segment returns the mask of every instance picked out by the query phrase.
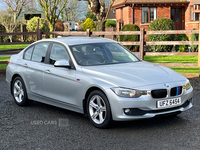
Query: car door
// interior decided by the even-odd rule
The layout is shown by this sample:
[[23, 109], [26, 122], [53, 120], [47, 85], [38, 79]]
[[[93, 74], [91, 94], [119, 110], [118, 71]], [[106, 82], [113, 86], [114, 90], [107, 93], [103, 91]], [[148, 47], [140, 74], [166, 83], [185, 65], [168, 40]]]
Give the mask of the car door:
[[75, 77], [76, 75], [75, 74], [76, 70], [74, 69], [70, 69], [62, 67], [54, 67], [54, 63], [59, 60], [65, 59], [68, 61], [70, 61], [70, 57], [69, 56], [66, 48], [62, 45], [57, 43], [53, 43], [52, 47], [49, 53], [49, 65], [47, 65], [44, 69], [44, 89], [45, 93], [44, 93], [46, 97], [68, 103], [76, 105], [77, 104], [75, 100], [76, 90], [77, 82]]
[[31, 47], [26, 50], [24, 54], [23, 66], [24, 66], [23, 76], [25, 80], [26, 86], [30, 92], [35, 94], [42, 95], [44, 94], [43, 76], [43, 72], [45, 65], [45, 60], [46, 54], [49, 44], [48, 42], [40, 42], [42, 43], [38, 43]]

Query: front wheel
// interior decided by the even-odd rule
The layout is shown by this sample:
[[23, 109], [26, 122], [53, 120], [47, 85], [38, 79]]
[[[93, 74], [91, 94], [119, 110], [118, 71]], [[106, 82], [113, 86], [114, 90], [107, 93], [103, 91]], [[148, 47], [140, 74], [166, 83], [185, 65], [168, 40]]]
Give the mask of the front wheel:
[[12, 94], [14, 98], [15, 103], [20, 106], [25, 106], [31, 104], [32, 101], [28, 99], [26, 90], [25, 85], [21, 77], [17, 77], [13, 80], [12, 85]]
[[111, 113], [111, 109], [107, 98], [104, 94], [104, 93], [98, 90], [94, 90], [96, 91], [91, 92], [87, 100], [87, 112], [90, 120], [95, 127], [100, 128], [105, 128], [111, 125], [112, 119]]

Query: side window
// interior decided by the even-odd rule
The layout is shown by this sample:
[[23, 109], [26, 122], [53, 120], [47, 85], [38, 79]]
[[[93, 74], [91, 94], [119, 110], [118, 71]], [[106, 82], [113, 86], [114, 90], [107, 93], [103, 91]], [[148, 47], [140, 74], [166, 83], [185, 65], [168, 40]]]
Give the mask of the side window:
[[67, 52], [65, 48], [61, 45], [57, 44], [53, 44], [50, 55], [50, 59], [49, 62], [50, 64], [54, 64], [57, 60], [61, 60], [64, 59], [68, 61], [69, 61], [69, 57]]
[[32, 51], [33, 51], [33, 47], [29, 48], [29, 49], [25, 51], [24, 55], [24, 59], [29, 60], [31, 59]]
[[40, 62], [44, 62], [44, 61], [46, 54], [47, 48], [48, 50], [49, 43], [41, 43], [36, 45], [35, 44], [34, 52], [33, 50], [32, 60], [35, 61]]

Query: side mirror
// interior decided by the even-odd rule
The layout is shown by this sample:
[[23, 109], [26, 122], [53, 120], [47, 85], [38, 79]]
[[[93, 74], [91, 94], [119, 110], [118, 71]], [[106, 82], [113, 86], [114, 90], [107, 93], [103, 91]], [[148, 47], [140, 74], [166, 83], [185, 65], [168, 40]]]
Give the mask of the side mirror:
[[68, 63], [70, 62], [64, 59], [60, 60], [59, 60], [54, 63], [54, 66], [57, 67], [62, 67], [71, 68], [71, 65]]
[[134, 53], [135, 56], [140, 60], [141, 60], [140, 55], [138, 53]]

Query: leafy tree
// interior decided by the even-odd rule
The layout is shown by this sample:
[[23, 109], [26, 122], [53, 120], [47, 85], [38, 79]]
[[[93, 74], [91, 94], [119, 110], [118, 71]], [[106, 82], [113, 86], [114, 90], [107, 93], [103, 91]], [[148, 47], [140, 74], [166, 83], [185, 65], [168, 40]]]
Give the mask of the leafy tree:
[[85, 15], [87, 20], [87, 18], [91, 18], [93, 21], [97, 21], [97, 19], [93, 13], [89, 12]]
[[83, 24], [83, 29], [85, 32], [88, 28], [89, 29], [93, 30], [95, 27], [95, 23], [91, 20], [93, 19], [87, 18], [85, 22]]
[[64, 0], [62, 7], [58, 8], [60, 7], [58, 7], [60, 2], [62, 1], [60, 0], [37, 0], [39, 4], [44, 11], [45, 12], [45, 16], [49, 24], [50, 31], [54, 31], [55, 25], [55, 24], [61, 13], [63, 9], [64, 9], [67, 2], [67, 0]]
[[89, 10], [93, 13], [96, 18], [97, 18], [98, 21], [97, 25], [98, 23], [98, 30], [100, 31], [104, 31], [105, 29], [105, 23], [108, 16], [108, 14], [110, 11], [112, 4], [113, 6], [114, 0], [111, 0], [110, 5], [107, 12], [105, 10], [105, 3], [103, 1], [99, 2], [99, 0], [87, 0], [88, 4], [88, 6]]
[[37, 17], [33, 17], [33, 18], [29, 20], [26, 27], [28, 31], [36, 32], [37, 30], [37, 21], [39, 18], [39, 29], [42, 29], [42, 31], [49, 31], [49, 29], [47, 21], [45, 19]]

